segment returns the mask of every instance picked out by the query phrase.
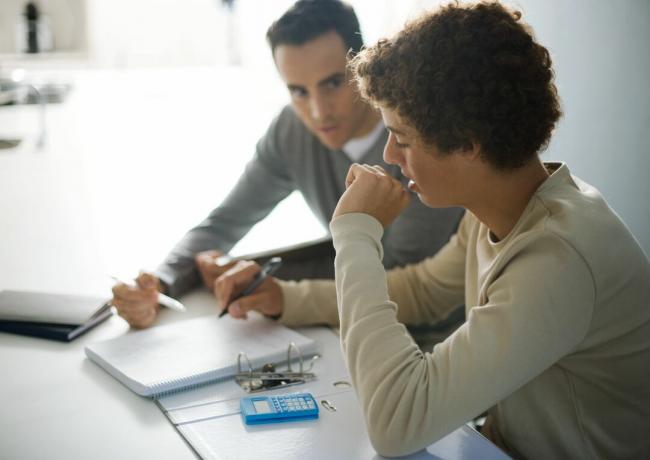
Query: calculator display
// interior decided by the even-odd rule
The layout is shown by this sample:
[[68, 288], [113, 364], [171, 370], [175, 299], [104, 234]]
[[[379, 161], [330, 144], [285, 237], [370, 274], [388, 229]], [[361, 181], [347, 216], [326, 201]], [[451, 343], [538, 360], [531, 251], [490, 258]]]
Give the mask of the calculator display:
[[267, 401], [265, 400], [253, 400], [253, 404], [256, 412], [259, 414], [263, 414], [270, 413], [272, 412], [270, 407]]

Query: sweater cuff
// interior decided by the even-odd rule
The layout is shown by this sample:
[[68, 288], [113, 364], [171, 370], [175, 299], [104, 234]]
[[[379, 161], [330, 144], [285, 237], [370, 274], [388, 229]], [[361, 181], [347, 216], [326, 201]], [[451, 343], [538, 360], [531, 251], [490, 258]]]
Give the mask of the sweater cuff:
[[330, 224], [330, 230], [332, 235], [334, 247], [337, 253], [344, 247], [347, 242], [361, 238], [371, 240], [378, 252], [379, 258], [383, 260], [383, 247], [381, 243], [381, 239], [384, 231], [383, 227], [378, 220], [368, 214], [362, 213], [350, 213], [336, 217]]
[[302, 300], [301, 289], [297, 281], [287, 281], [277, 280], [282, 292], [283, 298], [283, 308], [281, 316], [279, 317], [279, 321], [283, 324], [288, 326], [302, 323], [300, 317]]

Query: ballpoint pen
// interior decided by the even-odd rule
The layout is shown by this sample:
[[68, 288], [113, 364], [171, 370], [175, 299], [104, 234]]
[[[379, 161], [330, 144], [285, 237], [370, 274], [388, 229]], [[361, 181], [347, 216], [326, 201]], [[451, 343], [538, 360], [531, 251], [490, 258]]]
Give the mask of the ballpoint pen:
[[261, 270], [255, 276], [249, 285], [240, 293], [231, 299], [219, 315], [219, 318], [223, 317], [228, 311], [229, 306], [233, 301], [251, 294], [261, 285], [264, 280], [275, 273], [279, 269], [282, 264], [282, 259], [279, 257], [273, 257], [261, 267]]
[[[158, 295], [158, 303], [163, 306], [179, 312], [186, 312], [186, 307], [179, 301], [159, 292]], [[131, 282], [127, 282], [120, 279], [114, 276], [110, 276], [114, 281], [125, 284], [129, 286], [135, 286], [135, 284]]]

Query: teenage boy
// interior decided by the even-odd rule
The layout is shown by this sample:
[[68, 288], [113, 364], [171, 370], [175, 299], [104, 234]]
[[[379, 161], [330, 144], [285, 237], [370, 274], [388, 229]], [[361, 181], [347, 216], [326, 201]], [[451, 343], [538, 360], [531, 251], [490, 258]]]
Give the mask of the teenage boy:
[[[175, 297], [198, 285], [201, 277], [209, 288], [224, 269], [215, 263], [216, 258], [229, 250], [256, 223], [265, 217], [277, 204], [294, 190], [299, 190], [318, 219], [326, 226], [345, 187], [345, 177], [352, 162], [380, 163], [396, 179], [407, 183], [399, 168], [382, 162], [382, 153], [387, 136], [378, 111], [360, 98], [347, 70], [348, 55], [359, 52], [363, 44], [356, 15], [350, 6], [337, 0], [300, 0], [269, 28], [267, 36], [278, 72], [289, 90], [291, 105], [284, 108], [257, 145], [255, 156], [227, 198], [199, 225], [188, 232], [154, 273], [143, 273], [137, 279], [136, 288], [119, 283], [113, 289], [113, 302], [119, 313], [134, 327], [147, 327], [153, 323], [159, 310], [156, 299], [158, 289]], [[415, 262], [433, 254], [447, 242], [457, 227], [462, 212], [459, 208], [431, 210], [415, 200], [387, 230], [382, 241], [385, 247], [384, 263], [387, 268]], [[284, 267], [285, 278], [331, 278], [333, 274], [333, 255]]]
[[[362, 95], [378, 106], [390, 135], [383, 158], [410, 178], [407, 191], [380, 166], [353, 164], [347, 179], [347, 188], [336, 209], [330, 227], [336, 252], [336, 304], [328, 304], [334, 282], [305, 281], [301, 305], [285, 301], [265, 310], [297, 325], [312, 322], [314, 311], [338, 312], [342, 348], [353, 385], [362, 407], [371, 441], [382, 456], [406, 455], [431, 444], [478, 415], [489, 412], [482, 432], [515, 458], [538, 459], [650, 459], [650, 263], [633, 236], [595, 188], [571, 174], [566, 163], [543, 163], [537, 154], [547, 145], [561, 113], [549, 54], [515, 13], [494, 2], [470, 6], [454, 3], [407, 25], [398, 35], [361, 51], [351, 64]], [[453, 239], [434, 256], [421, 263], [384, 272], [382, 234], [408, 205], [412, 191], [429, 207], [463, 206], [467, 211]], [[464, 300], [467, 321], [430, 353], [424, 353], [405, 331], [404, 324], [433, 324]], [[222, 306], [258, 268], [253, 263], [243, 263], [216, 283]]]

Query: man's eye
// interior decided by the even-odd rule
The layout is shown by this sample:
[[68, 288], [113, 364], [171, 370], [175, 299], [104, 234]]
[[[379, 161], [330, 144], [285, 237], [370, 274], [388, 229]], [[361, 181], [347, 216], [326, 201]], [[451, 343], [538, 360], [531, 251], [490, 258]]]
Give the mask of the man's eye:
[[328, 81], [326, 84], [326, 88], [331, 90], [339, 88], [343, 83], [343, 79], [335, 79]]
[[395, 141], [395, 146], [398, 148], [405, 148], [409, 146], [409, 144], [404, 143], [400, 143], [396, 138]]
[[303, 89], [297, 88], [293, 88], [289, 90], [291, 97], [296, 98], [303, 98], [307, 96], [307, 92]]

